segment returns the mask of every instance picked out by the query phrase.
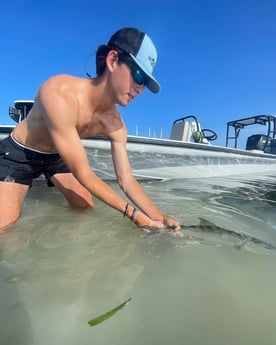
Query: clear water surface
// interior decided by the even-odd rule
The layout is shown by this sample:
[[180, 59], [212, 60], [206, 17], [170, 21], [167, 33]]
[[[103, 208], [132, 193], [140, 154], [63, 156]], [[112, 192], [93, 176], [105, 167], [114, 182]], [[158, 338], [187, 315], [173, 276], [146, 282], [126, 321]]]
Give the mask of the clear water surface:
[[[274, 345], [276, 336], [276, 251], [259, 243], [245, 242], [236, 237], [221, 233], [187, 230], [183, 239], [172, 238], [166, 233], [146, 237], [132, 224], [120, 214], [98, 201], [95, 211], [82, 213], [71, 209], [55, 189], [50, 189], [41, 181], [36, 181], [25, 202], [20, 220], [6, 233], [0, 237], [0, 319], [0, 344], [7, 345], [82, 345], [90, 344], [101, 345], [184, 345], [237, 345]], [[257, 177], [253, 175], [245, 177], [232, 177], [200, 180], [196, 179], [161, 181], [145, 181], [142, 186], [161, 209], [188, 225], [198, 224], [201, 218], [210, 221], [219, 227], [254, 236], [276, 247], [276, 176]], [[94, 327], [88, 326], [88, 321], [112, 309], [132, 296], [130, 303], [108, 320]]]

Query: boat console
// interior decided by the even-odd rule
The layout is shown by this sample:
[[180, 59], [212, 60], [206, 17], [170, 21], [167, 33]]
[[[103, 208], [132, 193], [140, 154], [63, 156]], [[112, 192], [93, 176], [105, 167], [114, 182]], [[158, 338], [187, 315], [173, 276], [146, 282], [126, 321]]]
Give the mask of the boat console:
[[199, 143], [210, 144], [210, 141], [217, 139], [217, 134], [213, 130], [207, 129], [201, 129], [200, 124], [197, 119], [195, 115], [189, 115], [174, 121], [172, 127], [170, 137], [171, 140], [176, 140]]
[[[246, 146], [246, 150], [252, 151], [256, 151], [274, 154], [276, 153], [276, 117], [272, 115], [257, 115], [237, 120], [231, 121], [227, 123], [226, 146], [227, 148], [230, 140], [234, 140], [234, 148], [237, 148], [238, 140], [241, 130], [248, 126], [255, 125], [263, 125], [266, 129], [266, 134], [256, 134], [252, 135], [247, 138]], [[235, 131], [233, 137], [230, 133], [231, 129]]]

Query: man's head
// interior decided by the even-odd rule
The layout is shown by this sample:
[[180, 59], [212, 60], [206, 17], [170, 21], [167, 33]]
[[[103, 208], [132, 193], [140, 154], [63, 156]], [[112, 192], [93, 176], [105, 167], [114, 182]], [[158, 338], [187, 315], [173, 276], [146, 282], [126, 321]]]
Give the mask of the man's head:
[[148, 89], [154, 93], [159, 92], [160, 86], [156, 79], [153, 77], [152, 73], [157, 60], [157, 51], [151, 39], [146, 33], [142, 32], [135, 28], [123, 28], [114, 33], [111, 37], [107, 45], [100, 46], [97, 53], [97, 75], [100, 75], [103, 71], [103, 64], [99, 62], [102, 61], [104, 56], [106, 56], [111, 49], [115, 49], [120, 53], [119, 58], [120, 61], [125, 63], [130, 67], [132, 75], [136, 83], [143, 83]]

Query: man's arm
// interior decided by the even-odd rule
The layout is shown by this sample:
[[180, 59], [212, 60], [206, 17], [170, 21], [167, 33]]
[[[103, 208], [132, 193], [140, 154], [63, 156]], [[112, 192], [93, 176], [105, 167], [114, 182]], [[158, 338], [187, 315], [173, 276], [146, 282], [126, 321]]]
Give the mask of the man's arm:
[[121, 188], [130, 200], [141, 210], [149, 217], [154, 220], [160, 220], [165, 227], [170, 227], [178, 231], [180, 228], [179, 222], [169, 217], [160, 211], [147, 195], [141, 186], [133, 176], [126, 149], [127, 136], [125, 127], [113, 133], [111, 142], [113, 163], [118, 182]]

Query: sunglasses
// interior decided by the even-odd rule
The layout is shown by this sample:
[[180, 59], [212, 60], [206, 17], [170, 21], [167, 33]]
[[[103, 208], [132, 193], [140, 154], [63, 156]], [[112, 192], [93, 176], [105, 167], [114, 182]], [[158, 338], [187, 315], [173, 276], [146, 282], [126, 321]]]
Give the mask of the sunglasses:
[[126, 64], [130, 68], [131, 74], [136, 84], [141, 85], [146, 85], [148, 81], [149, 78], [148, 77], [142, 70], [132, 59], [130, 56], [124, 53], [123, 53], [119, 55], [119, 60]]

